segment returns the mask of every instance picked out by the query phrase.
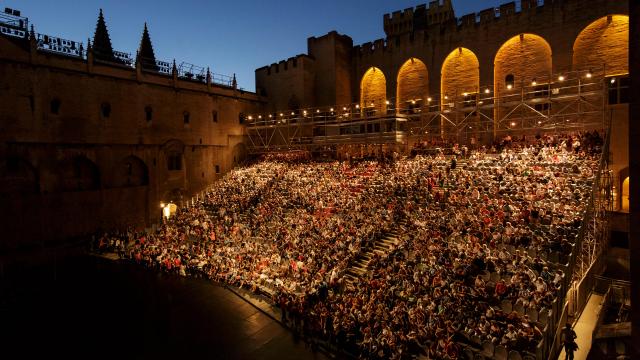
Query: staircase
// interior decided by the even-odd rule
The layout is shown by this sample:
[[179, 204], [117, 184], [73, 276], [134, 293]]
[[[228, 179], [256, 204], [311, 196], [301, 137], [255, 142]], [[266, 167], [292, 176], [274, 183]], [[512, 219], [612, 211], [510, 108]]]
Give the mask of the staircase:
[[402, 232], [402, 228], [406, 225], [406, 220], [404, 219], [398, 221], [395, 228], [385, 233], [374, 241], [372, 247], [361, 252], [352, 262], [350, 267], [346, 269], [344, 276], [346, 286], [352, 288], [353, 288], [358, 281], [368, 273], [369, 269], [369, 265], [374, 255], [377, 254], [382, 257], [388, 255], [393, 249], [397, 247]]

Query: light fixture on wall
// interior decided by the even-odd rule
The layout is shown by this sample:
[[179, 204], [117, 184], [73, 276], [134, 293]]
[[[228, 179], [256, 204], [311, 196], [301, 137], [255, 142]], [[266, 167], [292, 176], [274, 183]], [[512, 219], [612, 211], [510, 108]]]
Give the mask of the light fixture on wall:
[[558, 80], [562, 82], [563, 81], [565, 80], [565, 77], [562, 75], [561, 74], [558, 78]]
[[532, 80], [532, 81], [531, 85], [534, 86], [538, 85], [537, 84], [537, 82], [535, 78]]
[[592, 79], [592, 73], [590, 69], [586, 74], [586, 78], [590, 79], [591, 77]]
[[510, 84], [508, 84], [507, 87], [508, 90], [510, 90], [514, 87]]
[[488, 88], [486, 88], [485, 91], [486, 94], [488, 94], [492, 91]]
[[432, 100], [431, 96], [430, 98], [429, 96], [427, 99], [428, 102], [431, 102]]

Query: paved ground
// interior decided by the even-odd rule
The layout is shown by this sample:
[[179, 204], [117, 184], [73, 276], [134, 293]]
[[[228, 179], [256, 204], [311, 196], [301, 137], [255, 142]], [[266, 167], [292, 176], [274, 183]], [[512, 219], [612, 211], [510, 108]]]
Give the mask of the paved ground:
[[[600, 295], [592, 293], [588, 301], [588, 302], [574, 327], [577, 337], [576, 341], [579, 348], [574, 354], [574, 360], [586, 360], [592, 344], [592, 335], [597, 321], [597, 317], [601, 310], [603, 297]], [[558, 359], [563, 360], [565, 359], [565, 351], [563, 349]]]
[[[94, 358], [187, 359], [213, 358], [218, 359], [327, 359], [323, 354], [313, 352], [287, 329], [230, 291], [202, 280], [163, 275], [136, 267], [96, 258], [82, 258], [69, 263], [59, 264], [54, 274], [49, 268], [43, 275], [32, 274], [19, 282], [3, 287], [4, 293], [0, 295], [0, 358], [34, 358], [43, 352], [50, 358]], [[7, 357], [8, 353], [19, 355]]]

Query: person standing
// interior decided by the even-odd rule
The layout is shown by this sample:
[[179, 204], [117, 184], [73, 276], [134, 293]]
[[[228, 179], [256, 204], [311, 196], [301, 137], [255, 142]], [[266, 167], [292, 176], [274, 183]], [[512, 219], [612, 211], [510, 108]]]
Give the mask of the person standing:
[[577, 336], [575, 332], [571, 327], [571, 326], [568, 322], [563, 330], [563, 338], [565, 351], [566, 357], [565, 355], [565, 360], [574, 360], [574, 352], [579, 348], [575, 340]]

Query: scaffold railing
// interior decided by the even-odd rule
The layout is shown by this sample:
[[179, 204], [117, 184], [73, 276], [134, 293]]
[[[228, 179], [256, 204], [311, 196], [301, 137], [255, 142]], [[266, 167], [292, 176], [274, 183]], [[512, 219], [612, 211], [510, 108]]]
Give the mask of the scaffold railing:
[[[474, 139], [492, 140], [502, 134], [536, 133], [559, 131], [575, 131], [605, 128], [605, 110], [607, 102], [607, 82], [614, 78], [606, 76], [604, 69], [567, 72], [533, 80], [529, 83], [520, 83], [496, 90], [493, 86], [480, 87], [471, 92], [453, 91], [444, 95], [435, 95], [422, 99], [387, 99], [383, 104], [367, 103], [362, 102], [322, 107], [302, 108], [253, 114], [249, 115], [246, 122], [249, 145], [253, 152], [258, 152], [315, 146], [322, 139], [324, 144], [338, 145], [345, 143], [394, 143], [433, 138], [445, 138], [460, 143], [469, 143]], [[382, 123], [394, 122], [398, 123], [391, 132]], [[339, 133], [328, 139], [325, 134], [332, 130]], [[375, 123], [381, 123], [377, 129]]]

